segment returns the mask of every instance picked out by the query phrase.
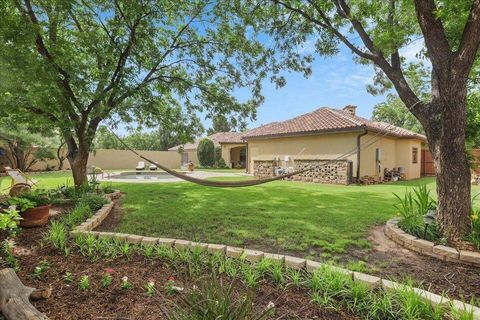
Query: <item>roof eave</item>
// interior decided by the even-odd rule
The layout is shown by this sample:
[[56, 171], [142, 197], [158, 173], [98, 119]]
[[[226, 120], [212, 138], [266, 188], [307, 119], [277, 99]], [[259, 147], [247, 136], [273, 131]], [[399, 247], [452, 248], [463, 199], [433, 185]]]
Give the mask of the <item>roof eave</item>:
[[335, 133], [340, 133], [359, 132], [364, 130], [366, 126], [361, 126], [345, 128], [340, 128], [324, 130], [310, 131], [288, 133], [272, 134], [268, 135], [246, 136], [242, 137], [245, 141], [252, 140], [256, 140], [274, 138], [292, 137], [303, 136], [310, 136]]

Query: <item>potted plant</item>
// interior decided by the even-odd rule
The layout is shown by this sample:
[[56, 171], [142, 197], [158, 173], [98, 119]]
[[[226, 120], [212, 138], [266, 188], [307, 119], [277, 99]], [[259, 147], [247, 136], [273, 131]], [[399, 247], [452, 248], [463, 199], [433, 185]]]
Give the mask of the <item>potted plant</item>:
[[8, 200], [8, 204], [16, 206], [17, 210], [19, 210], [22, 219], [20, 222], [20, 227], [33, 227], [42, 226], [48, 223], [50, 207], [51, 207], [51, 198], [49, 193], [41, 190], [35, 190], [27, 193], [23, 193], [15, 197], [13, 197]]

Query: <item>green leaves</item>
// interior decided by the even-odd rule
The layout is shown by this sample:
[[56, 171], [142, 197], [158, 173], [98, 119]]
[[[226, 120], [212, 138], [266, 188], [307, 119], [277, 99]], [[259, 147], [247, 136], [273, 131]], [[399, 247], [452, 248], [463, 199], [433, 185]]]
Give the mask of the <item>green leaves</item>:
[[[147, 2], [117, 1], [113, 2], [86, 0], [71, 3], [51, 0], [43, 1], [33, 0], [31, 6], [26, 2], [19, 1], [16, 5], [8, 5], [1, 9], [0, 36], [0, 96], [11, 113], [33, 115], [59, 129], [66, 140], [70, 140], [69, 148], [88, 151], [100, 122], [109, 118], [142, 124], [148, 126], [200, 128], [199, 122], [185, 120], [199, 111], [209, 116], [227, 114], [239, 121], [255, 116], [255, 108], [264, 100], [260, 93], [261, 83], [270, 68], [268, 58], [271, 53], [257, 40], [255, 31], [240, 22], [232, 8], [223, 3], [213, 4], [209, 0], [189, 1], [155, 1]], [[248, 95], [241, 101], [233, 96], [233, 92], [243, 88]]]

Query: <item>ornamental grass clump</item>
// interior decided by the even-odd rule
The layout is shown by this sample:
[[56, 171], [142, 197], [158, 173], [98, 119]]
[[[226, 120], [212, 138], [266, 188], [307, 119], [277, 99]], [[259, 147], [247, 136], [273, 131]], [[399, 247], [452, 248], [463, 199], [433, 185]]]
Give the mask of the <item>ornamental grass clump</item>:
[[398, 212], [401, 218], [398, 225], [401, 229], [408, 233], [416, 236], [419, 238], [437, 242], [441, 240], [441, 235], [435, 222], [427, 227], [425, 229], [424, 216], [430, 210], [434, 210], [436, 205], [435, 200], [431, 197], [430, 192], [426, 185], [421, 185], [410, 190], [407, 189], [403, 197], [395, 193], [394, 196], [398, 199], [398, 203], [394, 205]]

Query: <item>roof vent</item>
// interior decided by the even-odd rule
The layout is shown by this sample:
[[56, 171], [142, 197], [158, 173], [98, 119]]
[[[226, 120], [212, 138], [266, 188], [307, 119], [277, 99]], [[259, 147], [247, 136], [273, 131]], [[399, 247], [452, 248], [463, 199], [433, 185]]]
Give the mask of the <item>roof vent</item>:
[[356, 110], [357, 106], [352, 105], [348, 105], [344, 107], [343, 110], [349, 113], [354, 116], [356, 115]]

